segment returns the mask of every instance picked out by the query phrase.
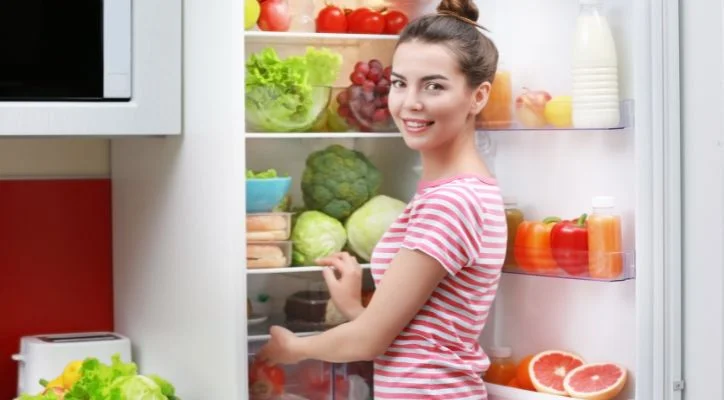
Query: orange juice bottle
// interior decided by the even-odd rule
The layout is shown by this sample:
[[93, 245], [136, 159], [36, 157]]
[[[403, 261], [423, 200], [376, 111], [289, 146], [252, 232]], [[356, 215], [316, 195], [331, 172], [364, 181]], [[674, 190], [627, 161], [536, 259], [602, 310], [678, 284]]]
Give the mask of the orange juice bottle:
[[615, 199], [609, 196], [599, 196], [592, 199], [593, 210], [587, 220], [589, 263], [589, 273], [592, 278], [607, 279], [613, 279], [618, 278], [622, 275], [623, 269], [621, 222], [620, 216], [616, 215], [614, 211]]
[[504, 202], [507, 228], [507, 249], [503, 269], [506, 270], [511, 269], [516, 266], [514, 255], [514, 244], [518, 228], [518, 227], [524, 220], [524, 214], [518, 207], [516, 197], [506, 196], [503, 198]]
[[510, 127], [513, 119], [512, 115], [513, 111], [513, 101], [511, 75], [510, 71], [499, 68], [495, 75], [491, 88], [488, 101], [478, 117], [481, 127], [491, 129], [504, 129]]
[[509, 347], [493, 347], [490, 349], [491, 359], [491, 363], [483, 378], [486, 382], [501, 385], [507, 385], [512, 379], [516, 377], [517, 370], [517, 366], [512, 357], [512, 349]]

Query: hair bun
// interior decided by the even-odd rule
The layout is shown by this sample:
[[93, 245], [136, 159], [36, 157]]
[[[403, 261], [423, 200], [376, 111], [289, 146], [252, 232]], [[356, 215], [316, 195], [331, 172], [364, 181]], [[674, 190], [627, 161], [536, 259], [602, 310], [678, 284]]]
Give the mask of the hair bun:
[[451, 13], [470, 20], [477, 23], [479, 16], [479, 10], [472, 0], [442, 0], [437, 9], [438, 12], [444, 12]]

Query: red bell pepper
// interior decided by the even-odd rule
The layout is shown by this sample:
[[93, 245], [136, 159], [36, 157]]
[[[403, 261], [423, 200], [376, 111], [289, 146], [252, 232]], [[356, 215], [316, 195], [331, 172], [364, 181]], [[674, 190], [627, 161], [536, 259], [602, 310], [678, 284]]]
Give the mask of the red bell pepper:
[[249, 388], [251, 400], [263, 400], [276, 398], [284, 393], [285, 381], [286, 380], [285, 371], [279, 366], [271, 366], [258, 360], [255, 360], [249, 367]]
[[587, 274], [589, 261], [588, 256], [588, 233], [586, 221], [587, 216], [584, 212], [578, 219], [559, 222], [551, 229], [551, 246], [553, 256], [558, 266], [569, 274], [579, 276]]
[[560, 218], [554, 217], [548, 217], [541, 221], [524, 221], [518, 226], [514, 246], [514, 253], [515, 259], [519, 267], [526, 272], [535, 273], [549, 273], [554, 272], [557, 268], [555, 260], [552, 255], [550, 244], [551, 230], [560, 220]]

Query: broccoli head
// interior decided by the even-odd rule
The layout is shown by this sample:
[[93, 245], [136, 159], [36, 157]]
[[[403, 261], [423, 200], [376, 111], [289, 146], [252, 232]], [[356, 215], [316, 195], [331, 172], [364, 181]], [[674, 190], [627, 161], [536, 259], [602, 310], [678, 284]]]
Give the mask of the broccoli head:
[[332, 145], [322, 150], [314, 152], [307, 157], [305, 169], [303, 173], [301, 186], [304, 203], [307, 209], [320, 211], [339, 220], [344, 220], [371, 198], [377, 195], [381, 181], [381, 175], [379, 171], [366, 157], [363, 153], [348, 149], [340, 145]]

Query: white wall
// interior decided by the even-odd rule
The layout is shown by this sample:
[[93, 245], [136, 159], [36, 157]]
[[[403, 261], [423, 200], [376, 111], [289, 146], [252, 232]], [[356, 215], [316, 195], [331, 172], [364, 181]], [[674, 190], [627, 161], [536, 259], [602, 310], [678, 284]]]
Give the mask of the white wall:
[[109, 145], [108, 140], [100, 139], [0, 139], [0, 178], [51, 177], [104, 177], [109, 176]]

